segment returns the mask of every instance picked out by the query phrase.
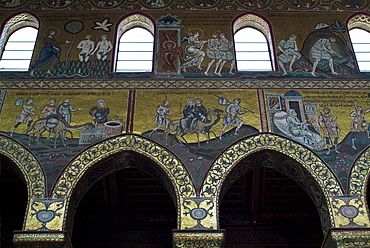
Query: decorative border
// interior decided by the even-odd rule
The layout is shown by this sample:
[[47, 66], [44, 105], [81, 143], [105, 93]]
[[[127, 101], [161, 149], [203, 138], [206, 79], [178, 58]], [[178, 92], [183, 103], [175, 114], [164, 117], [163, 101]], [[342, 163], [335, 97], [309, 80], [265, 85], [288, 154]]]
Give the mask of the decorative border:
[[358, 195], [365, 196], [366, 194], [366, 190], [368, 183], [370, 166], [369, 168], [370, 154], [370, 148], [367, 148], [358, 158], [354, 163], [352, 168], [349, 174], [349, 185], [348, 190], [349, 195]]
[[227, 79], [219, 80], [193, 80], [189, 79], [183, 80], [155, 80], [149, 79], [147, 80], [140, 79], [136, 80], [60, 80], [48, 80], [22, 81], [18, 80], [6, 81], [0, 81], [0, 88], [7, 89], [83, 89], [166, 89], [196, 89], [203, 88], [208, 89], [212, 88], [223, 89], [253, 89], [263, 88], [270, 89], [291, 88], [314, 89], [312, 88], [329, 89], [359, 89], [370, 88], [370, 81], [338, 81], [322, 80], [318, 81], [308, 80], [298, 80], [294, 81], [282, 80], [231, 80]]
[[[343, 195], [343, 191], [337, 179], [330, 169], [326, 166], [318, 156], [303, 146], [285, 138], [276, 135], [268, 134], [259, 134], [240, 141], [228, 148], [214, 163], [206, 176], [201, 189], [200, 196], [205, 197], [214, 197], [218, 200], [220, 196], [221, 188], [225, 179], [228, 174], [236, 165], [239, 161], [253, 153], [260, 150], [267, 149], [274, 150], [285, 154], [299, 162], [313, 177], [321, 189], [325, 197], [326, 204], [329, 208], [329, 212], [333, 213], [331, 205], [329, 200], [330, 196], [338, 196]], [[334, 224], [334, 216], [330, 213], [331, 223]]]
[[9, 138], [0, 134], [0, 153], [10, 158], [15, 163], [22, 173], [26, 182], [28, 190], [28, 194], [29, 200], [32, 196], [32, 198], [44, 198], [46, 193], [45, 182], [45, 177], [44, 172], [40, 164], [31, 152], [28, 151], [24, 146]]

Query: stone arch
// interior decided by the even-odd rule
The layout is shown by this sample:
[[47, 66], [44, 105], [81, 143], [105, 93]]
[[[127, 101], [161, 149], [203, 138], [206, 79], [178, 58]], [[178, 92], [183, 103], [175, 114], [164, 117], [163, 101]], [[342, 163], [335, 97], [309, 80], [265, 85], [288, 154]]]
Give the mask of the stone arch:
[[314, 153], [305, 147], [293, 141], [274, 134], [262, 133], [263, 134], [258, 134], [239, 141], [228, 148], [217, 158], [206, 176], [201, 189], [200, 195], [203, 197], [214, 197], [218, 207], [221, 194], [221, 189], [226, 178], [239, 161], [255, 152], [267, 149], [276, 151], [286, 155], [295, 160], [312, 176], [312, 178], [320, 188], [325, 198], [324, 203], [327, 206], [330, 218], [330, 226], [335, 226], [335, 222], [331, 205], [331, 197], [343, 195], [343, 191], [336, 177], [320, 158]]
[[0, 134], [0, 154], [1, 154], [9, 158], [16, 164], [18, 168], [21, 172], [26, 182], [28, 194], [29, 199], [34, 198], [43, 198], [46, 196], [45, 177], [44, 172], [38, 160], [34, 156], [26, 147], [12, 139]]
[[[54, 186], [52, 192], [52, 197], [55, 199], [65, 199], [64, 213], [68, 212], [68, 208], [70, 203], [73, 191], [77, 184], [91, 167], [105, 159], [109, 156], [128, 151], [129, 152], [136, 152], [156, 163], [167, 176], [172, 185], [177, 201], [175, 205], [180, 206], [180, 198], [187, 197], [195, 197], [195, 188], [189, 175], [185, 167], [179, 159], [168, 150], [157, 144], [140, 136], [131, 134], [129, 135], [124, 135], [107, 140], [91, 147], [83, 152], [67, 165], [63, 172]], [[60, 229], [64, 229], [67, 224], [67, 214], [64, 214]], [[114, 157], [112, 159], [118, 159], [120, 158]]]
[[369, 166], [370, 160], [370, 147], [369, 147], [361, 153], [353, 164], [349, 174], [348, 187], [348, 195], [359, 195], [364, 196], [366, 195], [368, 180], [369, 182], [369, 174], [370, 170]]

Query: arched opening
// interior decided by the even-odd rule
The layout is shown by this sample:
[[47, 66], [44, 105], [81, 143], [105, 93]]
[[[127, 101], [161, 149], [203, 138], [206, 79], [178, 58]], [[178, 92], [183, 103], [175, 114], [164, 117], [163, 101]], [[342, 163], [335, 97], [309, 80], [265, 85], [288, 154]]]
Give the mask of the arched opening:
[[[73, 247], [105, 247], [136, 247], [143, 247], [147, 248], [156, 247], [172, 247], [172, 230], [177, 228], [177, 213], [174, 201], [175, 196], [171, 188], [172, 186], [164, 172], [151, 160], [134, 152], [124, 152], [117, 156], [112, 156], [90, 170], [77, 186], [73, 194], [70, 212], [78, 206], [74, 219], [72, 241]], [[88, 191], [84, 194], [88, 187]]]
[[314, 181], [310, 175], [298, 162], [287, 156], [278, 152], [270, 150], [262, 150], [251, 155], [240, 161], [225, 179], [219, 211], [220, 215], [220, 229], [226, 229], [226, 247], [231, 248], [244, 247], [282, 247], [287, 248], [292, 247], [320, 247], [323, 241], [324, 236], [322, 228], [325, 224], [325, 219], [327, 214], [323, 195], [319, 187]]
[[155, 30], [154, 23], [146, 16], [139, 14], [133, 14], [123, 19], [119, 24], [117, 30], [117, 42], [116, 46], [117, 48], [115, 62], [115, 71], [118, 72], [128, 73], [133, 72], [135, 73], [140, 72], [152, 72], [153, 68], [154, 40], [155, 42], [154, 36]]
[[0, 197], [1, 201], [0, 208], [1, 217], [0, 215], [1, 223], [0, 229], [1, 231], [1, 240], [0, 247], [9, 248], [14, 247], [12, 242], [13, 238], [13, 232], [16, 230], [22, 230], [22, 227], [25, 215], [27, 204], [27, 187], [22, 175], [17, 166], [9, 158], [0, 155]]

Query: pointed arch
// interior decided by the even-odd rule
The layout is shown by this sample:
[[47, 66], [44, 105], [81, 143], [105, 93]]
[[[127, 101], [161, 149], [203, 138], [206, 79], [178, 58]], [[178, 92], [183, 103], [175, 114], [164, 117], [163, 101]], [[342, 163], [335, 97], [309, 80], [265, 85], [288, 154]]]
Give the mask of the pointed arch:
[[46, 195], [46, 184], [44, 172], [40, 164], [31, 152], [25, 147], [21, 144], [5, 136], [0, 134], [0, 154], [6, 156], [12, 160], [16, 164], [18, 168], [21, 172], [26, 182], [27, 186], [28, 195], [29, 199], [34, 198], [44, 198]]
[[[244, 158], [257, 151], [268, 149], [280, 152], [294, 159], [308, 171], [317, 184], [321, 189], [325, 197], [325, 201], [330, 213], [332, 212], [330, 201], [330, 197], [339, 195], [343, 195], [343, 191], [336, 177], [332, 172], [322, 161], [317, 155], [305, 147], [293, 141], [274, 134], [262, 133], [239, 141], [228, 148], [217, 158], [206, 176], [201, 189], [200, 195], [203, 197], [215, 197], [219, 201], [224, 180], [233, 168]], [[334, 219], [331, 219], [331, 223], [334, 223]]]
[[[12, 17], [8, 19], [4, 25], [2, 31], [0, 39], [0, 52], [1, 56], [0, 63], [0, 70], [13, 70], [27, 71], [32, 57], [33, 51], [37, 36], [39, 27], [39, 22], [37, 18], [32, 14], [27, 12], [23, 12]], [[7, 48], [7, 44], [9, 44], [10, 48]], [[9, 62], [10, 64], [16, 67], [9, 66]]]

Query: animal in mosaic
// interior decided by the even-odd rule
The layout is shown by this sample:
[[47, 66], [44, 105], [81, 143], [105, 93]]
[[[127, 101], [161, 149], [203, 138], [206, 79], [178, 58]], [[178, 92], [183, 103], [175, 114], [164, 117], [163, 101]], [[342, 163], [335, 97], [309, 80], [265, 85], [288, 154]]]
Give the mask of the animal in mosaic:
[[200, 141], [199, 137], [201, 133], [206, 135], [208, 144], [210, 139], [210, 135], [212, 132], [216, 138], [215, 132], [211, 131], [212, 126], [216, 125], [220, 120], [220, 113], [223, 110], [216, 109], [209, 112], [207, 116], [210, 120], [208, 122], [204, 122], [196, 119], [193, 120], [190, 128], [184, 128], [182, 124], [183, 119], [174, 120], [170, 122], [165, 130], [165, 138], [166, 146], [168, 143], [168, 134], [175, 132], [175, 137], [181, 144], [188, 143], [184, 136], [187, 134], [197, 134], [197, 142], [200, 147]]
[[65, 120], [57, 115], [53, 115], [46, 118], [42, 118], [34, 122], [28, 132], [29, 134], [29, 145], [31, 145], [31, 138], [36, 135], [36, 141], [35, 139], [36, 144], [40, 145], [40, 138], [42, 134], [46, 131], [54, 134], [53, 138], [54, 142], [54, 148], [58, 147], [57, 146], [57, 141], [59, 137], [64, 147], [66, 146], [65, 141], [65, 133], [74, 131], [86, 128], [90, 129], [95, 126], [91, 123], [86, 123], [81, 125], [73, 126], [69, 125]]

